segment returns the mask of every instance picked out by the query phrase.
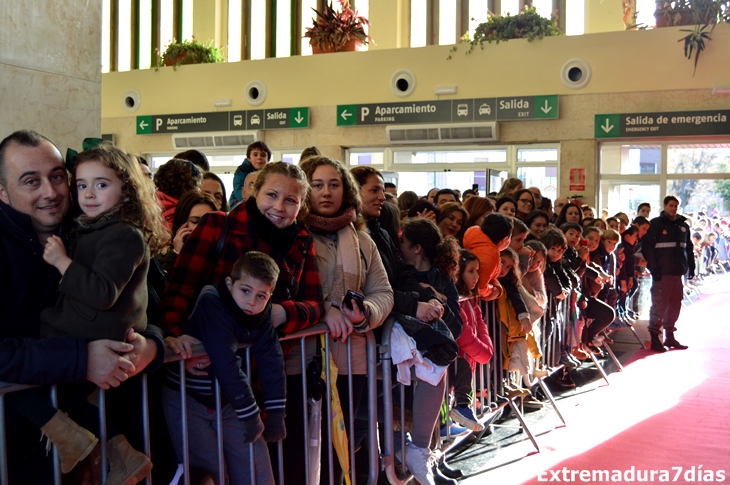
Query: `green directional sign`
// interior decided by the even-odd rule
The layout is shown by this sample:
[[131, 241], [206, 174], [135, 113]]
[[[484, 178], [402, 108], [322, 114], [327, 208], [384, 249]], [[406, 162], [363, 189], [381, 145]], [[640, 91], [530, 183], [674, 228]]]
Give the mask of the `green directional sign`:
[[337, 105], [337, 126], [352, 126], [357, 124], [357, 105]]
[[688, 111], [676, 112], [654, 112], [607, 114], [596, 114], [594, 130], [596, 138], [668, 137], [677, 136], [703, 136], [726, 135], [730, 134], [730, 110], [717, 110]]
[[136, 135], [148, 134], [152, 134], [152, 116], [136, 116]]
[[558, 95], [547, 95], [545, 96], [534, 96], [534, 115], [535, 119], [559, 119], [559, 108]]
[[595, 131], [595, 138], [615, 138], [620, 136], [621, 129], [620, 128], [620, 114], [597, 114], [594, 121], [595, 125], [594, 129]]
[[307, 128], [309, 125], [309, 111], [308, 107], [303, 107], [301, 108], [291, 108], [289, 116], [289, 128]]

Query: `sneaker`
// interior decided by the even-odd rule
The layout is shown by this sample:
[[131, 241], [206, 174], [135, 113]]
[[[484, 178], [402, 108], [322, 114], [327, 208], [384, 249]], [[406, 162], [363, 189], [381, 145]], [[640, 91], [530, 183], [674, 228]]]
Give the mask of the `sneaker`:
[[470, 431], [468, 428], [454, 424], [453, 422], [449, 421], [449, 426], [443, 425], [440, 429], [440, 437], [454, 436], [462, 434]]
[[577, 347], [572, 349], [572, 355], [577, 359], [581, 361], [585, 361], [585, 360], [589, 359], [590, 356], [582, 349]]
[[576, 364], [575, 362], [567, 352], [561, 352], [560, 362], [564, 367], [568, 369], [572, 369], [576, 368], [580, 364]]
[[471, 408], [464, 406], [455, 406], [450, 412], [451, 418], [457, 423], [472, 431], [480, 432], [480, 431], [484, 430], [484, 426], [476, 419]]
[[562, 377], [556, 379], [556, 384], [560, 387], [566, 389], [574, 388], [576, 387], [575, 383], [572, 378], [571, 378], [569, 373], [565, 372]]
[[409, 470], [421, 485], [436, 485], [433, 473], [433, 467], [435, 460], [434, 454], [427, 448], [421, 448], [416, 446], [410, 442], [406, 444], [405, 455], [405, 462]]

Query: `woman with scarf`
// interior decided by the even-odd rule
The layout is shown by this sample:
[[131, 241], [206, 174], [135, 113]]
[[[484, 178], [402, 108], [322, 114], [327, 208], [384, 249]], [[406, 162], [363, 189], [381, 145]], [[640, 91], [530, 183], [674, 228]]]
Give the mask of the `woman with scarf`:
[[[348, 385], [347, 340], [350, 339], [353, 381], [352, 411], [356, 414], [367, 382], [366, 340], [363, 333], [381, 325], [393, 307], [393, 293], [377, 247], [366, 231], [364, 221], [357, 216], [360, 205], [359, 185], [340, 162], [321, 156], [305, 159], [301, 164], [310, 184], [309, 213], [303, 221], [313, 235], [325, 306], [324, 322], [329, 327], [330, 351], [338, 370], [337, 386], [348, 436], [353, 436], [349, 427], [350, 407]], [[301, 359], [296, 347], [286, 359], [287, 373], [298, 372]], [[364, 296], [362, 312], [357, 303], [342, 303], [349, 289]], [[326, 447], [323, 447], [321, 483], [329, 483]], [[335, 484], [341, 484], [344, 476], [336, 458], [334, 464]], [[305, 349], [309, 362], [315, 353], [315, 341]], [[323, 437], [329, 432], [329, 420], [323, 420]], [[299, 483], [299, 479], [287, 477], [286, 484]]]

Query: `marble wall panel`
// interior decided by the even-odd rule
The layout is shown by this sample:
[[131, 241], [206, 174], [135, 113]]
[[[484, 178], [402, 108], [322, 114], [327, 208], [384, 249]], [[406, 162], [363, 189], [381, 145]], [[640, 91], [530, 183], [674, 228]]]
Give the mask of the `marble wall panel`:
[[101, 136], [101, 83], [49, 73], [0, 64], [0, 139], [18, 129], [27, 128], [40, 132], [56, 143], [64, 154], [67, 147], [80, 149], [83, 138]]
[[101, 82], [101, 2], [96, 0], [7, 0], [2, 2], [2, 11], [0, 15], [0, 64], [15, 66], [97, 82]]

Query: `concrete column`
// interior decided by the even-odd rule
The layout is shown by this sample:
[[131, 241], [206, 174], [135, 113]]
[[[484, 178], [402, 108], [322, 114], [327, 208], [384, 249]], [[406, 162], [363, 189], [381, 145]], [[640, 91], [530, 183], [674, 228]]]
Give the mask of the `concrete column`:
[[411, 4], [410, 0], [370, 0], [369, 5], [369, 17], [368, 19], [371, 23], [370, 34], [378, 45], [370, 44], [369, 49], [371, 50], [409, 47], [410, 41], [410, 12]]
[[16, 0], [4, 2], [0, 19], [0, 139], [21, 128], [33, 129], [46, 136], [59, 146], [63, 154], [68, 146], [80, 150], [83, 138], [101, 136], [101, 2], [82, 0]]
[[616, 31], [624, 31], [622, 0], [585, 0], [585, 34], [592, 33]]

